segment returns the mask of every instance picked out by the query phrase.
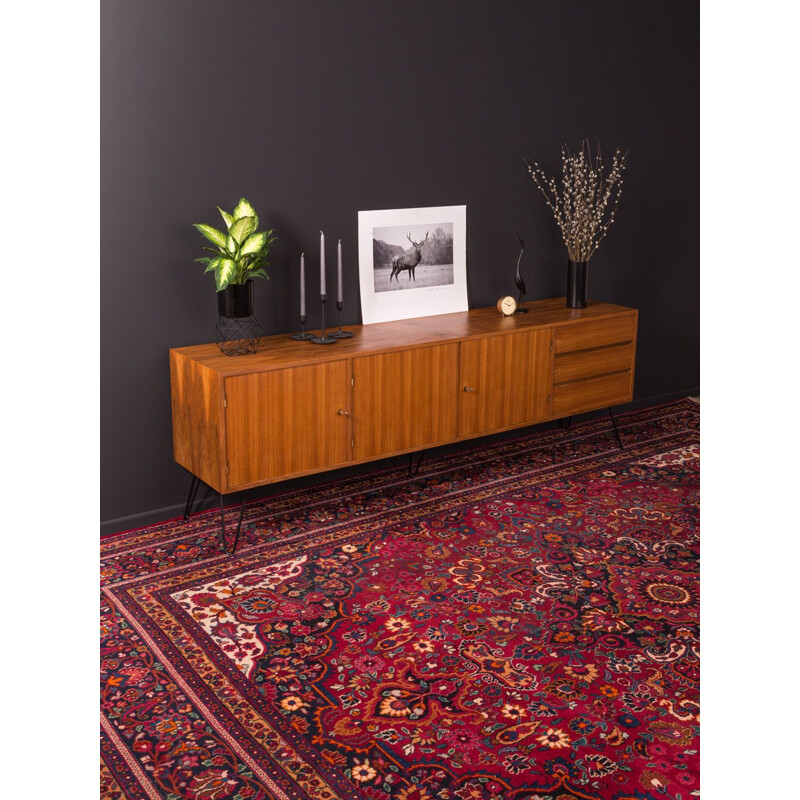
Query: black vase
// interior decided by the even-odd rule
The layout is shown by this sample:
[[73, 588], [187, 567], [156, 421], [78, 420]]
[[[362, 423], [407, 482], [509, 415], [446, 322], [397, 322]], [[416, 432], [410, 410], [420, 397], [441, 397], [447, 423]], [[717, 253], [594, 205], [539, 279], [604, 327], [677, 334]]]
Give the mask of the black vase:
[[230, 356], [237, 356], [257, 353], [260, 344], [261, 328], [253, 313], [254, 307], [253, 281], [249, 280], [244, 284], [232, 284], [217, 293], [219, 318], [214, 333], [214, 340], [223, 354]]
[[574, 262], [568, 259], [566, 306], [570, 308], [585, 308], [587, 305], [588, 289], [588, 262]]
[[240, 318], [253, 316], [254, 310], [254, 296], [252, 279], [243, 284], [230, 284], [224, 289], [217, 293], [218, 308], [219, 316], [229, 318]]

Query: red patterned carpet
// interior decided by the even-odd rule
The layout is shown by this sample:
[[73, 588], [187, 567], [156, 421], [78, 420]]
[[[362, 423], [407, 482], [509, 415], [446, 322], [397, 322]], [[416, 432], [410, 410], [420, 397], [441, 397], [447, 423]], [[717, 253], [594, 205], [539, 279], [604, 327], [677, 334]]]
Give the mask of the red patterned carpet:
[[111, 537], [102, 543], [101, 746], [102, 797], [228, 799], [370, 798], [374, 800], [600, 799], [681, 800], [699, 796], [699, 480], [699, 406], [685, 400], [618, 417], [627, 449], [619, 451], [607, 418], [428, 461], [413, 480], [400, 467], [249, 505], [237, 554], [219, 555], [216, 512]]

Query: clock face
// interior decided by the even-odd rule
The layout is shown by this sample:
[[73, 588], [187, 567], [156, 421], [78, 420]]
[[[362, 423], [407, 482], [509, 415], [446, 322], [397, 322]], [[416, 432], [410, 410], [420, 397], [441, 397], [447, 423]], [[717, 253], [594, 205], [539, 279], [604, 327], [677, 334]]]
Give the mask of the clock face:
[[512, 315], [515, 313], [517, 305], [513, 297], [509, 296], [501, 297], [497, 304], [498, 309], [503, 315], [508, 316]]

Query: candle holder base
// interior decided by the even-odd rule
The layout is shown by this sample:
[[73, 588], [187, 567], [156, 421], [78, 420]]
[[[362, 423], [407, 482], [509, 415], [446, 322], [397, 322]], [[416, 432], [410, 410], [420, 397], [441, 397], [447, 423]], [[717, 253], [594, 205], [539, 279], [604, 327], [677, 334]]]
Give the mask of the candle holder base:
[[339, 339], [349, 338], [353, 336], [353, 332], [343, 331], [341, 325], [341, 312], [343, 308], [343, 300], [337, 300], [336, 304], [338, 311], [338, 331], [328, 334], [332, 337]]
[[313, 339], [313, 335], [305, 330], [305, 326], [307, 318], [305, 314], [301, 312], [300, 319], [301, 330], [299, 333], [291, 334], [290, 339], [305, 341]]
[[333, 344], [337, 342], [337, 339], [333, 338], [325, 333], [323, 336], [314, 336], [310, 338], [310, 341], [315, 344]]
[[335, 344], [337, 340], [326, 333], [325, 312], [326, 294], [322, 293], [320, 297], [322, 309], [322, 319], [321, 336], [316, 336], [310, 339], [311, 342], [315, 344]]

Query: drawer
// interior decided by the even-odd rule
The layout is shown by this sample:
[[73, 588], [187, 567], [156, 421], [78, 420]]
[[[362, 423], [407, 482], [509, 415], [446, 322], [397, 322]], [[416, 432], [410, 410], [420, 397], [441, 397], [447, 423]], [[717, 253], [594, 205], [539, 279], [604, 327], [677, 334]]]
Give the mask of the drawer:
[[633, 357], [633, 344], [629, 342], [624, 344], [590, 350], [584, 350], [556, 355], [554, 363], [554, 380], [556, 384], [598, 376], [631, 369]]
[[631, 372], [628, 370], [623, 372], [562, 384], [555, 385], [553, 391], [553, 416], [557, 418], [630, 401], [632, 397]]
[[631, 313], [623, 316], [557, 327], [555, 331], [555, 342], [554, 346], [556, 354], [599, 347], [633, 341], [635, 331], [635, 314]]

